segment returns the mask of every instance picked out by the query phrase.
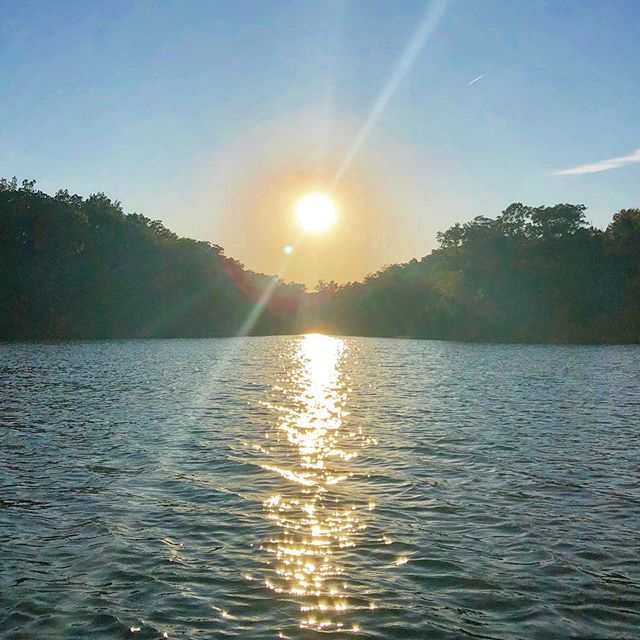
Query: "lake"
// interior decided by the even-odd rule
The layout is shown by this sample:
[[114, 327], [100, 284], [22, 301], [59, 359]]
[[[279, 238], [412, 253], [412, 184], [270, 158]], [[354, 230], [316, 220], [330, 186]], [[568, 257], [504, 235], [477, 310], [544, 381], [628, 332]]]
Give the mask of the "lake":
[[592, 638], [637, 637], [640, 620], [640, 347], [488, 345], [307, 335], [303, 336], [197, 340], [119, 341], [47, 345], [0, 344], [0, 635], [4, 638], [296, 638]]

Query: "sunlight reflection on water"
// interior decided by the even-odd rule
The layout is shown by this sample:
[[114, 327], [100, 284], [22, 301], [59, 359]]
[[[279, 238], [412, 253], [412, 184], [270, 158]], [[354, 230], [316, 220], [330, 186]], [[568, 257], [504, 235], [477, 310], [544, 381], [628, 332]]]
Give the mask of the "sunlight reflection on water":
[[347, 433], [342, 430], [348, 393], [345, 375], [340, 369], [340, 362], [346, 348], [344, 340], [310, 333], [300, 339], [295, 356], [296, 367], [292, 373], [283, 404], [267, 403], [277, 415], [274, 433], [265, 434], [279, 445], [281, 464], [264, 464], [263, 468], [278, 473], [292, 485], [286, 493], [270, 495], [264, 502], [265, 515], [279, 527], [279, 534], [271, 538], [264, 547], [271, 555], [275, 576], [266, 580], [267, 586], [278, 594], [283, 593], [300, 597], [300, 627], [318, 630], [339, 629], [358, 631], [358, 625], [346, 626], [338, 620], [339, 614], [349, 609], [348, 590], [344, 567], [340, 561], [340, 551], [355, 546], [358, 532], [365, 527], [358, 516], [358, 508], [344, 499], [345, 490], [337, 494], [338, 485], [346, 483], [352, 474], [349, 464], [357, 455], [356, 447], [375, 443], [360, 433]]
[[61, 639], [229, 638], [303, 640], [366, 638], [372, 640], [479, 637], [511, 638], [637, 637], [640, 565], [637, 549], [640, 496], [638, 481], [640, 398], [635, 380], [640, 379], [640, 347], [576, 347], [456, 344], [440, 342], [316, 336], [279, 336], [225, 340], [126, 341], [51, 345], [0, 345], [0, 547], [0, 637]]

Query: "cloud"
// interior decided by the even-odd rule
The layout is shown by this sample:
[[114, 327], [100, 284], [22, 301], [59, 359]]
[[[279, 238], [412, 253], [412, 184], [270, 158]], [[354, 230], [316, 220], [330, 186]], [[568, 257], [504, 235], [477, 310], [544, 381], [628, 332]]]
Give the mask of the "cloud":
[[470, 86], [481, 79], [486, 75], [484, 74], [482, 74], [480, 75], [469, 82], [468, 82], [467, 86]]
[[579, 175], [599, 172], [616, 169], [629, 164], [640, 162], [640, 149], [637, 149], [628, 155], [604, 160], [593, 163], [555, 171], [552, 175]]

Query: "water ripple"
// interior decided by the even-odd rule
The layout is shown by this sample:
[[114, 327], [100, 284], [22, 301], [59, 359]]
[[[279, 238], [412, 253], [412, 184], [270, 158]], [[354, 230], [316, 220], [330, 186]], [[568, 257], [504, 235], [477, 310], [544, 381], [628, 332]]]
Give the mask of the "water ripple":
[[52, 345], [0, 345], [0, 635], [4, 638], [321, 638], [497, 638], [636, 637], [640, 622], [640, 408], [638, 347], [560, 347], [458, 344], [423, 341], [296, 336], [223, 340], [122, 341]]

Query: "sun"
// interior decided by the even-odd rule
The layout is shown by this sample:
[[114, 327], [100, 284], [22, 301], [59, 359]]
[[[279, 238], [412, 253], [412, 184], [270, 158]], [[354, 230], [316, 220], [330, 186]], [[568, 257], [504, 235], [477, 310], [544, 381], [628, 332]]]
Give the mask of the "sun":
[[295, 213], [298, 224], [304, 232], [318, 234], [326, 231], [333, 226], [337, 219], [338, 215], [338, 211], [336, 206], [331, 197], [322, 192], [312, 192], [298, 199], [295, 206]]

